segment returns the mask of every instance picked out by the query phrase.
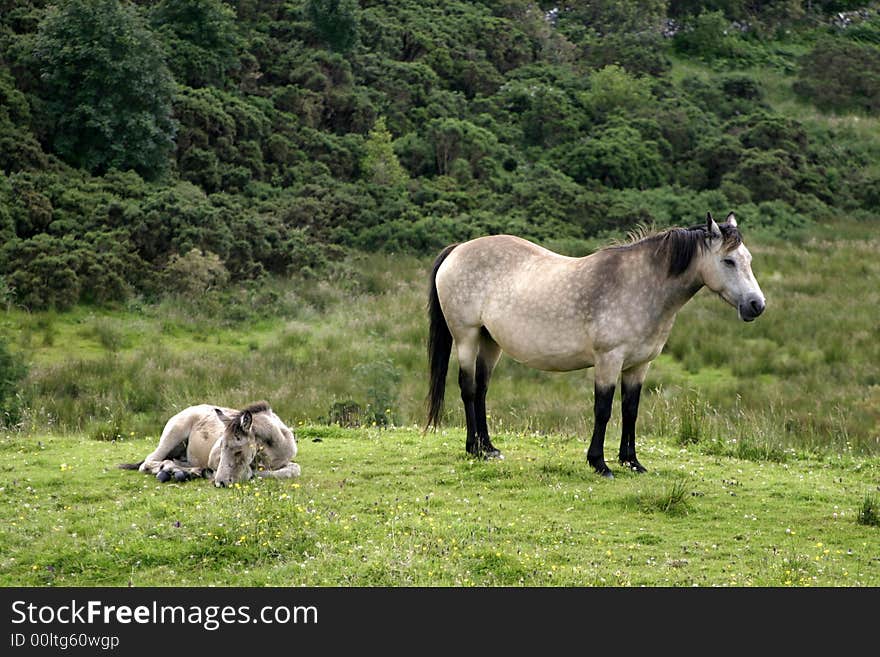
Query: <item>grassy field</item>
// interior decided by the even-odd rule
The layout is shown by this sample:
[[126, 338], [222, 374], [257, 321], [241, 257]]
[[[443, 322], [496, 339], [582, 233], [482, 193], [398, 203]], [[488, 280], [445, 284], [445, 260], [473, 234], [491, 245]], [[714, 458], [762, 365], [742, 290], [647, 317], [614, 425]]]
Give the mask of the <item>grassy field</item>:
[[[165, 419], [188, 404], [206, 402], [238, 406], [264, 397], [289, 424], [333, 422], [348, 407], [347, 423], [408, 425], [423, 422], [427, 384], [425, 348], [427, 325], [424, 309], [428, 261], [379, 255], [350, 260], [336, 281], [283, 283], [234, 302], [214, 296], [197, 304], [183, 300], [102, 311], [83, 308], [62, 315], [29, 314], [13, 309], [0, 314], [0, 331], [31, 368], [24, 394], [23, 431], [34, 433], [78, 433], [100, 438], [157, 436]], [[734, 437], [769, 453], [793, 451], [880, 455], [880, 324], [877, 320], [880, 242], [865, 224], [841, 224], [792, 241], [750, 238], [747, 225], [742, 228], [754, 255], [754, 270], [767, 298], [767, 312], [752, 325], [738, 321], [734, 310], [705, 289], [683, 308], [666, 349], [650, 370], [639, 424], [650, 433], [673, 436], [690, 417], [703, 437]], [[503, 357], [489, 391], [491, 426], [500, 431], [544, 431], [580, 438], [591, 431], [592, 370], [562, 374], [537, 372]], [[453, 364], [447, 390], [449, 425], [463, 425]]]
[[500, 435], [495, 442], [507, 453], [504, 462], [482, 462], [464, 458], [462, 431], [423, 435], [413, 429], [346, 429], [308, 425], [299, 429], [303, 475], [299, 481], [255, 481], [221, 491], [205, 480], [161, 485], [153, 477], [114, 469], [114, 463], [139, 459], [154, 446], [152, 440], [94, 441], [81, 436], [5, 437], [0, 442], [3, 457], [0, 475], [0, 585], [221, 585], [492, 586], [496, 585], [755, 586], [880, 586], [880, 530], [876, 507], [879, 460], [846, 455], [821, 459], [788, 457], [781, 462], [747, 460], [716, 454], [699, 444], [683, 447], [675, 440], [653, 435], [642, 442], [640, 455], [651, 471], [643, 476], [620, 471], [612, 482], [594, 475], [584, 461], [584, 440], [526, 433]]
[[[611, 483], [594, 476], [583, 453], [591, 429], [592, 373], [543, 374], [503, 358], [489, 393], [490, 422], [508, 459], [497, 464], [466, 460], [453, 362], [448, 382], [447, 433], [423, 436], [416, 429], [423, 420], [426, 260], [377, 255], [347, 261], [332, 281], [273, 282], [230, 299], [215, 295], [196, 303], [184, 299], [105, 310], [82, 308], [63, 314], [0, 313], [0, 331], [31, 370], [22, 392], [22, 422], [0, 441], [0, 585], [637, 585], [880, 586], [878, 507], [880, 480], [880, 325], [877, 321], [880, 242], [864, 224], [819, 227], [809, 235], [786, 241], [745, 237], [754, 254], [754, 269], [768, 299], [767, 313], [750, 325], [738, 321], [734, 310], [704, 290], [682, 310], [669, 343], [649, 374], [639, 422], [638, 454], [651, 473], [640, 477], [623, 472]], [[229, 490], [216, 490], [206, 481], [160, 485], [154, 479], [113, 468], [117, 462], [138, 460], [151, 451], [166, 417], [194, 402], [241, 405], [264, 397], [300, 434], [302, 478], [295, 482], [254, 482]], [[605, 453], [615, 455], [620, 428], [617, 398]], [[334, 420], [361, 425], [343, 429]]]

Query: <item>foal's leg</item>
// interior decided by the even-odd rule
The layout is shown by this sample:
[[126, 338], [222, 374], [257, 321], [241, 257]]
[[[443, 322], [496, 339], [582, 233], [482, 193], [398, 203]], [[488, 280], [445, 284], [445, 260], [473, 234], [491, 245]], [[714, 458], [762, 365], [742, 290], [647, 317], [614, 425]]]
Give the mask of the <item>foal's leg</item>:
[[646, 472], [646, 468], [640, 464], [636, 457], [635, 442], [635, 428], [638, 412], [641, 390], [649, 365], [648, 363], [623, 372], [621, 379], [622, 401], [622, 430], [619, 457], [621, 464], [639, 473]]
[[284, 479], [298, 477], [301, 473], [301, 468], [299, 464], [292, 462], [281, 468], [274, 470], [258, 469], [254, 472], [256, 476], [262, 478], [269, 478]]
[[587, 454], [588, 461], [598, 474], [608, 478], [613, 478], [613, 474], [604, 459], [604, 442], [607, 424], [611, 416], [613, 398], [617, 379], [620, 374], [622, 359], [616, 354], [612, 353], [598, 356], [595, 367], [594, 402], [594, 427], [590, 445]]
[[[185, 456], [186, 452], [185, 442], [189, 437], [188, 431], [170, 422], [164, 428], [157, 448], [145, 457], [139, 468], [141, 472], [155, 475], [162, 481], [166, 481], [171, 478], [170, 472], [174, 467], [174, 460]], [[164, 471], [168, 475], [162, 475]]]
[[489, 458], [503, 458], [502, 454], [491, 442], [487, 423], [486, 398], [489, 383], [494, 368], [500, 357], [501, 349], [484, 328], [481, 332], [479, 350], [476, 362], [476, 389], [474, 406], [475, 410], [478, 447], [484, 457]]

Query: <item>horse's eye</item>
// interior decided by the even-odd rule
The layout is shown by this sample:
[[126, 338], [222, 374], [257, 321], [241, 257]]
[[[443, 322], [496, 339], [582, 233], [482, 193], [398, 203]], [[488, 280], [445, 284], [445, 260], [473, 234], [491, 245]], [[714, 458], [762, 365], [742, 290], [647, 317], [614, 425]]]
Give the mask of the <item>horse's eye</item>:
[[725, 258], [723, 261], [726, 266], [730, 267], [734, 267], [736, 264], [734, 260], [729, 258]]

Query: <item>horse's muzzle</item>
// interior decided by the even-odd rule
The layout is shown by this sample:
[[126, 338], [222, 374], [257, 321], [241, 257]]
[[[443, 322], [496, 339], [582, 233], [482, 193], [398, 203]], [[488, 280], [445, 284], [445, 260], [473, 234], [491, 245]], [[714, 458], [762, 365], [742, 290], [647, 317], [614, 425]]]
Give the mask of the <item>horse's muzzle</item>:
[[754, 321], [759, 316], [762, 314], [766, 306], [765, 301], [763, 298], [755, 296], [740, 304], [738, 308], [739, 314], [742, 320], [748, 322]]

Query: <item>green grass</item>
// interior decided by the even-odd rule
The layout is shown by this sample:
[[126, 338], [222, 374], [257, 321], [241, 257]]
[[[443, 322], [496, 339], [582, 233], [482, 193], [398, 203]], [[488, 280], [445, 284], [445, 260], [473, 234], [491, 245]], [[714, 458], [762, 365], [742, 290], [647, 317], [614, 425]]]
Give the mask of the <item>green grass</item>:
[[[141, 304], [106, 310], [77, 308], [68, 313], [0, 312], [0, 330], [16, 354], [31, 366], [23, 391], [24, 424], [0, 439], [0, 584], [9, 585], [546, 585], [880, 585], [876, 519], [880, 445], [880, 336], [877, 321], [880, 240], [858, 221], [822, 226], [792, 241], [751, 238], [744, 218], [743, 229], [769, 309], [752, 325], [737, 321], [735, 311], [704, 290], [681, 311], [669, 343], [648, 374], [639, 420], [638, 457], [651, 471], [644, 477], [621, 471], [612, 483], [596, 477], [585, 463], [585, 440], [592, 428], [592, 373], [543, 373], [502, 358], [489, 392], [490, 425], [508, 459], [496, 464], [466, 460], [454, 361], [447, 382], [446, 432], [422, 436], [412, 428], [383, 431], [369, 425], [383, 418], [403, 428], [421, 424], [426, 386], [424, 297], [429, 260], [378, 255], [350, 260], [347, 281], [269, 281], [270, 290], [224, 302]], [[154, 479], [113, 468], [116, 462], [138, 460], [153, 449], [164, 421], [177, 410], [202, 400], [237, 406], [263, 397], [300, 433], [302, 477], [298, 482], [257, 482], [220, 492], [205, 482], [159, 485]], [[360, 430], [325, 425], [333, 410], [351, 402], [363, 411]], [[613, 457], [620, 429], [618, 395], [605, 452]]]
[[495, 441], [506, 453], [503, 462], [478, 462], [465, 457], [461, 430], [424, 435], [407, 428], [389, 430], [304, 426], [298, 430], [303, 477], [294, 481], [255, 481], [221, 491], [205, 480], [161, 485], [152, 477], [113, 468], [116, 462], [138, 460], [155, 445], [152, 440], [94, 441], [78, 436], [7, 437], [0, 439], [0, 585], [71, 586], [89, 585], [394, 586], [597, 585], [658, 586], [880, 586], [877, 527], [857, 522], [864, 501], [880, 477], [879, 460], [846, 455], [829, 459], [793, 458], [784, 463], [751, 461], [709, 454], [697, 446], [682, 448], [673, 439], [653, 436], [640, 441], [640, 459], [651, 471], [641, 476], [617, 469], [612, 482], [594, 475], [584, 461], [585, 442], [557, 435], [501, 434]]

